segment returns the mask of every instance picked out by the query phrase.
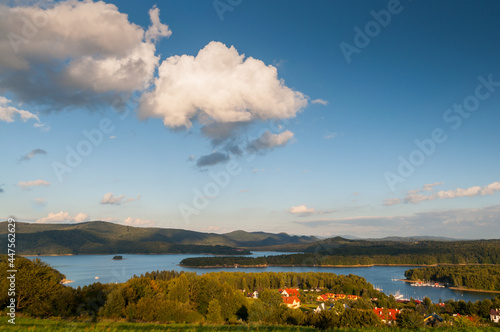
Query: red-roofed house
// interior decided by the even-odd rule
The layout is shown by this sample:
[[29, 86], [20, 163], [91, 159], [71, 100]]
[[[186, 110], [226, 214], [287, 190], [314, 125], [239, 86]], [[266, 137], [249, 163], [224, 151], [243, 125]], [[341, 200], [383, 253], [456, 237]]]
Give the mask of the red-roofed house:
[[317, 298], [317, 301], [322, 301], [322, 302], [326, 301], [330, 300], [329, 299], [328, 295], [324, 294], [323, 295], [319, 295]]
[[283, 303], [287, 305], [290, 308], [295, 309], [300, 307], [301, 303], [300, 299], [296, 296], [283, 296]]
[[286, 288], [285, 290], [289, 297], [290, 296], [299, 296], [299, 289], [297, 288], [298, 289], [292, 288]]
[[396, 320], [396, 315], [401, 311], [398, 309], [389, 309], [379, 308], [375, 307], [373, 310], [376, 315], [380, 317], [383, 322], [393, 321]]

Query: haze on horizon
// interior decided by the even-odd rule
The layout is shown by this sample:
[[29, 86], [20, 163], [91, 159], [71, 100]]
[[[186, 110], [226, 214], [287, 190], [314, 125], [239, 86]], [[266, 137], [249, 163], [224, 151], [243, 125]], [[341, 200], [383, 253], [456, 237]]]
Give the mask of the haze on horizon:
[[401, 0], [358, 2], [322, 1], [205, 1], [193, 6], [186, 2], [123, 1], [7, 1], [0, 3], [0, 221], [14, 215], [18, 221], [42, 223], [75, 223], [98, 220], [143, 227], [177, 228], [222, 233], [238, 230], [322, 236], [350, 235], [362, 238], [380, 238], [388, 236], [433, 236], [466, 239], [500, 238], [500, 130], [500, 68], [498, 58], [500, 50], [500, 3], [490, 0], [478, 3], [471, 0], [454, 3]]

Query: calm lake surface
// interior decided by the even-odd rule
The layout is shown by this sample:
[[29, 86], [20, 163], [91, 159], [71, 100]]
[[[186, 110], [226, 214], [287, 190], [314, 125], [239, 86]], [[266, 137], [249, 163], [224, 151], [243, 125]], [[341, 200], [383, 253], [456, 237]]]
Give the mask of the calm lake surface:
[[[88, 255], [66, 256], [37, 256], [28, 257], [32, 259], [39, 258], [64, 274], [67, 279], [75, 281], [70, 286], [75, 287], [88, 285], [98, 281], [102, 283], [120, 283], [126, 281], [135, 275], [139, 276], [147, 271], [168, 270], [195, 272], [199, 274], [222, 271], [237, 272], [327, 272], [346, 275], [351, 274], [361, 276], [376, 287], [381, 288], [385, 294], [402, 294], [406, 298], [422, 299], [427, 295], [433, 302], [444, 301], [449, 299], [471, 301], [494, 297], [499, 294], [454, 291], [447, 288], [413, 287], [409, 284], [395, 279], [403, 279], [405, 271], [412, 267], [385, 266], [363, 267], [278, 267], [256, 268], [210, 268], [206, 269], [194, 268], [185, 268], [178, 265], [182, 259], [190, 257], [204, 257], [208, 255], [178, 254], [156, 255], [135, 255], [123, 254], [123, 260], [112, 260], [113, 255]], [[283, 254], [276, 252], [254, 252], [251, 256], [256, 257]]]

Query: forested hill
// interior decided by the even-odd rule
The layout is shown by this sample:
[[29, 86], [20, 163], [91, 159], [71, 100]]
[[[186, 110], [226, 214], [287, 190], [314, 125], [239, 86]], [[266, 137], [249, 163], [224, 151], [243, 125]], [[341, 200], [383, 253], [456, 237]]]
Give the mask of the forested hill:
[[357, 265], [423, 265], [446, 264], [500, 264], [500, 240], [438, 241], [425, 241], [405, 242], [383, 241], [351, 240], [337, 237], [313, 243], [305, 249], [303, 254], [299, 254], [259, 257], [211, 257], [189, 258], [182, 260], [180, 265], [189, 266], [227, 266], [231, 267], [236, 265], [243, 266], [264, 266], [268, 265], [277, 266], [297, 265], [308, 266]]
[[[309, 244], [318, 239], [314, 237], [300, 236], [292, 236], [284, 233], [276, 234], [259, 232], [253, 233], [238, 231], [225, 234], [204, 233], [179, 229], [151, 228], [146, 228], [127, 226], [101, 221], [93, 221], [75, 224], [39, 224], [16, 222], [16, 253], [21, 255], [64, 254], [100, 254], [133, 253], [205, 253], [229, 255], [248, 253], [248, 250], [240, 248], [258, 248], [265, 246]], [[3, 248], [7, 248], [7, 227], [6, 222], [0, 222], [0, 244]]]
[[500, 291], [500, 266], [494, 266], [474, 265], [464, 266], [440, 266], [412, 269], [410, 269], [405, 272], [406, 279], [414, 281], [427, 281], [444, 283], [450, 286], [470, 289], [492, 291]]

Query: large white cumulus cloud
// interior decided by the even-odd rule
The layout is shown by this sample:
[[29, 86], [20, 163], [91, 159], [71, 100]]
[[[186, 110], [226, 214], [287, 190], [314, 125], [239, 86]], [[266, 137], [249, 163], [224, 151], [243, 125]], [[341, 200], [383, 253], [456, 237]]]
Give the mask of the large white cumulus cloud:
[[143, 117], [158, 117], [163, 119], [165, 125], [169, 127], [190, 127], [195, 116], [204, 124], [211, 122], [228, 123], [294, 117], [298, 111], [307, 105], [307, 98], [301, 93], [288, 88], [278, 77], [276, 68], [252, 57], [245, 58], [244, 54], [240, 54], [233, 46], [229, 47], [219, 42], [212, 42], [207, 45], [195, 56], [186, 55], [169, 57], [159, 66], [159, 77], [155, 79], [154, 89], [141, 97], [140, 112]]
[[120, 12], [115, 5], [100, 2], [70, 0], [56, 3], [47, 9], [34, 6], [10, 7], [0, 5], [0, 79], [0, 90], [12, 92], [25, 101], [42, 101], [48, 103], [58, 102], [64, 106], [79, 97], [87, 102], [91, 102], [104, 93], [129, 93], [136, 90], [142, 90], [150, 85], [160, 59], [155, 54], [155, 46], [153, 42], [162, 37], [168, 37], [171, 33], [167, 26], [159, 22], [159, 10], [155, 7], [150, 11], [151, 25], [146, 32], [142, 27], [130, 22], [127, 15]]

